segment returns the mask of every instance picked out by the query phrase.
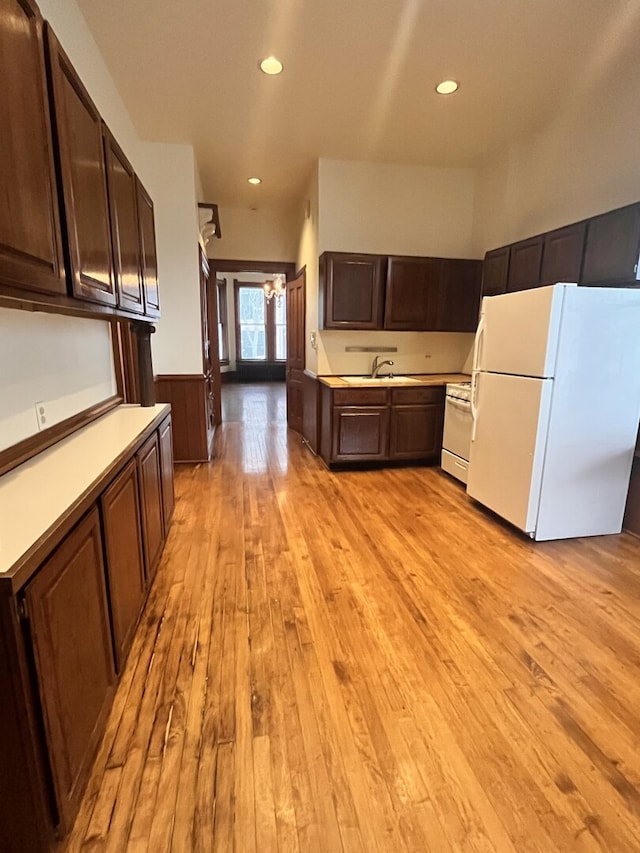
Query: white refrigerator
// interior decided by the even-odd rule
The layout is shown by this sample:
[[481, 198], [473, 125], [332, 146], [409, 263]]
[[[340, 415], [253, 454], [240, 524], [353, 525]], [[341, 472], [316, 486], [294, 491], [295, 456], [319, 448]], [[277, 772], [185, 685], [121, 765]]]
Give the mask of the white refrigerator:
[[621, 531], [640, 414], [640, 290], [580, 287], [570, 284], [559, 284], [484, 299], [475, 343], [472, 394], [473, 425], [467, 489], [469, 495], [538, 541], [615, 533]]

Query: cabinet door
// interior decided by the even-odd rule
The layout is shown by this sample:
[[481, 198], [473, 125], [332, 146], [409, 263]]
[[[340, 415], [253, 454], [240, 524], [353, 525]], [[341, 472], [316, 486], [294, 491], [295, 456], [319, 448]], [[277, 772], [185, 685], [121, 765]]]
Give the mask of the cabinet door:
[[137, 211], [135, 174], [131, 165], [107, 128], [103, 126], [104, 143], [105, 149], [114, 268], [118, 306], [136, 313], [144, 313], [144, 304], [141, 274], [141, 261]]
[[384, 322], [384, 328], [391, 330], [432, 330], [436, 328], [438, 309], [439, 291], [441, 282], [442, 258], [408, 258], [392, 257], [388, 260]]
[[27, 586], [25, 595], [33, 645], [37, 679], [57, 804], [64, 828], [68, 829], [77, 811], [112, 699], [114, 679], [111, 637], [107, 610], [102, 545], [98, 512], [94, 508], [67, 537]]
[[107, 570], [109, 582], [109, 598], [116, 663], [119, 672], [129, 648], [142, 606], [145, 593], [145, 580], [137, 469], [133, 458], [122, 472], [103, 494], [101, 500]]
[[154, 209], [152, 200], [138, 179], [136, 177], [137, 204], [142, 278], [144, 293], [145, 314], [155, 318], [160, 314], [155, 227]]
[[480, 304], [480, 299], [482, 272], [482, 262], [476, 260], [444, 259], [442, 265], [442, 274], [439, 294], [437, 331], [460, 332], [473, 332], [477, 328]]
[[173, 514], [175, 501], [174, 494], [174, 465], [172, 431], [172, 425], [171, 418], [167, 418], [161, 425], [159, 429], [159, 443], [160, 453], [163, 511], [165, 531], [168, 532]]
[[155, 432], [145, 443], [137, 454], [143, 527], [143, 541], [147, 579], [151, 579], [156, 571], [164, 543], [164, 525], [163, 521], [161, 475], [158, 436]]
[[506, 292], [509, 266], [510, 247], [503, 247], [498, 249], [487, 252], [485, 256], [483, 266], [482, 289], [482, 296], [489, 296], [498, 295]]
[[336, 462], [386, 460], [388, 453], [389, 419], [389, 407], [372, 408], [358, 407], [333, 407], [333, 436], [332, 461]]
[[539, 236], [511, 245], [510, 250], [510, 258], [507, 285], [507, 292], [520, 291], [537, 287], [540, 282], [540, 274], [544, 237]]
[[320, 257], [320, 290], [323, 303], [322, 317], [324, 329], [382, 329], [385, 258], [369, 255], [326, 253]]
[[635, 283], [638, 275], [638, 265], [640, 245], [640, 202], [595, 217], [588, 221], [584, 259], [580, 283], [586, 285], [615, 285]]
[[65, 293], [66, 289], [48, 103], [47, 99], [42, 36], [42, 21], [35, 5], [31, 0], [0, 0], [0, 146], [0, 184], [1, 190], [0, 217], [0, 284], [44, 292]]
[[443, 418], [443, 403], [433, 403], [429, 404], [392, 406], [391, 413], [390, 449], [389, 455], [390, 459], [426, 459], [439, 457], [442, 446]]
[[100, 115], [48, 25], [47, 40], [53, 91], [55, 126], [57, 134], [64, 203], [74, 296], [88, 300], [113, 305], [117, 304], [113, 271], [104, 150]]
[[560, 282], [578, 282], [580, 278], [586, 228], [586, 222], [581, 222], [545, 234], [540, 280], [542, 285]]

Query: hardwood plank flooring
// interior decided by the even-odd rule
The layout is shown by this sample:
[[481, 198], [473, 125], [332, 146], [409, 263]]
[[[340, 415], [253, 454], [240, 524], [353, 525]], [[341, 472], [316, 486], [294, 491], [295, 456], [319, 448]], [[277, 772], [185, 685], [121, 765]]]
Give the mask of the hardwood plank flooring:
[[640, 850], [640, 540], [625, 535], [535, 545], [471, 502], [460, 486], [435, 467], [329, 473], [287, 427], [283, 385], [224, 387], [225, 422], [216, 437], [216, 459], [209, 465], [177, 468], [175, 518], [158, 574], [132, 647], [81, 811], [63, 850], [235, 853], [445, 853], [449, 851], [603, 851], [621, 853]]

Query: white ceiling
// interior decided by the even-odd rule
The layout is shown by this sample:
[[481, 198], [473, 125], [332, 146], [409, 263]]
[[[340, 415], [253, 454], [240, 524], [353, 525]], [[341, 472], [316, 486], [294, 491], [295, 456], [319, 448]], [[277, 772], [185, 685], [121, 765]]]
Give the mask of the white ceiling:
[[[531, 133], [572, 98], [587, 97], [590, 86], [624, 71], [624, 65], [636, 51], [640, 35], [640, 0], [108, 0], [78, 0], [142, 139], [194, 144], [206, 198], [221, 205], [287, 206], [301, 197], [313, 163], [320, 157], [429, 165], [476, 166], [513, 139]], [[258, 60], [273, 52], [286, 66], [283, 75], [269, 78], [257, 69]], [[434, 93], [435, 83], [450, 76], [460, 81], [460, 92], [445, 98]], [[260, 175], [264, 182], [256, 189], [245, 182], [249, 175]]]

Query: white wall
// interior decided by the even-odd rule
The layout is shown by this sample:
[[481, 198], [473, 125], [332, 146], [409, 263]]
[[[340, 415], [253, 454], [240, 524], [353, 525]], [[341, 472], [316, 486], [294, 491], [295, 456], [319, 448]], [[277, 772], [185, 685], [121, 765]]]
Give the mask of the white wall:
[[0, 364], [2, 368], [0, 382], [0, 451], [38, 432], [35, 402], [45, 403], [47, 428], [116, 394], [109, 322], [0, 308]]
[[[318, 256], [324, 251], [336, 251], [474, 258], [472, 246], [475, 181], [474, 171], [466, 169], [442, 169], [321, 159], [311, 179], [302, 206], [297, 266], [307, 265], [307, 333], [306, 368], [316, 374], [361, 374], [370, 370], [372, 353], [345, 353], [346, 346], [398, 346], [398, 352], [392, 356], [395, 372], [435, 373], [461, 371], [468, 355], [474, 337], [464, 334], [318, 331]], [[317, 331], [317, 350], [312, 347], [310, 337], [312, 331]]]
[[148, 143], [145, 147], [146, 156], [145, 171], [152, 187], [155, 212], [161, 309], [162, 316], [157, 325], [157, 333], [151, 337], [154, 369], [155, 374], [201, 374], [203, 369], [202, 358], [198, 240], [197, 200], [194, 179], [194, 156], [192, 147], [188, 145], [157, 143]]
[[352, 332], [328, 330], [319, 335], [317, 370], [318, 375], [364, 375], [370, 372], [374, 353], [347, 353], [344, 348], [352, 345], [365, 346], [397, 347], [398, 351], [394, 353], [381, 353], [382, 357], [395, 361], [391, 371], [396, 374], [427, 373], [452, 373], [462, 371], [473, 344], [474, 334], [452, 333], [361, 331]]
[[472, 258], [472, 236], [474, 189], [474, 171], [470, 169], [435, 168], [321, 159], [319, 163], [319, 252], [336, 251]]
[[[478, 175], [474, 223], [474, 250], [479, 257], [487, 250], [615, 208], [640, 199], [640, 111], [637, 106], [640, 87], [640, 62], [636, 48], [630, 47], [626, 60], [618, 59], [615, 66], [609, 67], [603, 57], [586, 57], [581, 90], [573, 92], [562, 113], [533, 136], [495, 154]], [[621, 31], [618, 42], [625, 36]]]
[[295, 217], [291, 212], [261, 208], [254, 210], [246, 208], [219, 207], [222, 238], [211, 238], [207, 247], [209, 257], [231, 260], [253, 260], [260, 261], [293, 262], [296, 258], [296, 243], [297, 233]]
[[318, 357], [317, 348], [312, 343], [312, 333], [318, 343], [318, 238], [319, 208], [318, 168], [316, 164], [311, 174], [304, 197], [298, 205], [299, 235], [297, 254], [297, 270], [305, 268], [306, 284], [306, 335], [305, 364], [307, 369], [313, 373], [318, 373]]

